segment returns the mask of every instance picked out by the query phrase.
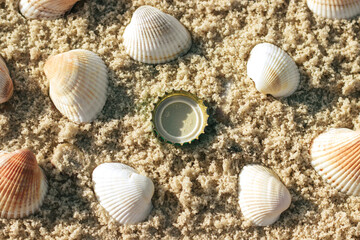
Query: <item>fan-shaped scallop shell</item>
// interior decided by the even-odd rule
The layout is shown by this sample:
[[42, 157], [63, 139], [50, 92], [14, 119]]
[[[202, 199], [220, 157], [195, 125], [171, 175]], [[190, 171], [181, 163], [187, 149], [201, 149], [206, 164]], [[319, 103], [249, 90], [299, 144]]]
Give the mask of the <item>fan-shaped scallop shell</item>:
[[21, 0], [19, 3], [19, 9], [23, 16], [29, 19], [53, 19], [61, 17], [63, 15], [72, 8], [75, 3], [80, 0]]
[[338, 190], [349, 195], [360, 196], [360, 131], [355, 131], [344, 128], [334, 128], [336, 129], [331, 129], [321, 134], [313, 140], [310, 151], [310, 154], [312, 159], [311, 164], [321, 176], [321, 177]]
[[9, 100], [13, 93], [13, 84], [7, 67], [6, 64], [2, 58], [0, 56], [0, 103], [3, 103]]
[[317, 15], [327, 18], [337, 19], [350, 18], [360, 14], [360, 0], [307, 0], [307, 4], [310, 10]]
[[151, 6], [141, 6], [134, 13], [130, 23], [126, 28], [123, 36], [126, 52], [134, 59], [141, 62], [152, 64], [169, 62], [186, 53], [190, 49], [192, 42], [190, 34], [186, 28], [175, 18]]
[[35, 212], [41, 205], [44, 199], [47, 189], [47, 184], [45, 176], [42, 170], [38, 165], [35, 157], [33, 153], [27, 149], [24, 149], [9, 153], [0, 151], [0, 216], [3, 218], [19, 218], [27, 216]]
[[154, 185], [150, 179], [137, 173], [134, 169], [126, 165], [119, 163], [103, 163], [96, 168], [93, 172], [92, 177], [94, 184], [94, 191], [100, 203], [110, 215], [120, 223], [123, 224], [134, 224], [142, 221], [147, 218], [152, 208], [151, 198], [152, 198], [154, 191]]
[[107, 95], [107, 89], [108, 83], [106, 66], [101, 58], [94, 53], [90, 51], [78, 49], [67, 52], [50, 57], [46, 62], [44, 68], [45, 73], [50, 82], [50, 87], [49, 94], [53, 102], [59, 111], [71, 120], [78, 123], [92, 121], [102, 109], [106, 101]]
[[275, 45], [268, 43], [262, 43], [257, 45], [251, 50], [249, 59], [247, 65], [247, 74], [255, 83], [257, 90], [265, 94], [270, 94], [275, 97], [286, 97], [295, 92], [298, 86], [300, 79], [299, 71], [295, 63], [287, 53]]
[[251, 220], [255, 225], [262, 226], [266, 226], [271, 224], [278, 220], [280, 214], [290, 206], [291, 200], [291, 196], [289, 192], [273, 171], [265, 167], [258, 165], [250, 165], [244, 167], [239, 176], [239, 202], [241, 210], [245, 218]]

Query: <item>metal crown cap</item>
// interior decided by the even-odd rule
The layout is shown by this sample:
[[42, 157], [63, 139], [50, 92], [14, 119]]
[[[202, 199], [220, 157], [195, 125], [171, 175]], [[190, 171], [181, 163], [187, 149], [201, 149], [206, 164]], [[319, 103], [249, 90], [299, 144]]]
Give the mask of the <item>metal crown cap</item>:
[[173, 144], [189, 144], [200, 137], [200, 135], [204, 133], [208, 118], [207, 108], [204, 104], [202, 100], [189, 92], [181, 90], [179, 91], [173, 91], [166, 94], [157, 101], [152, 112], [152, 118], [153, 130], [158, 137], [167, 142]]

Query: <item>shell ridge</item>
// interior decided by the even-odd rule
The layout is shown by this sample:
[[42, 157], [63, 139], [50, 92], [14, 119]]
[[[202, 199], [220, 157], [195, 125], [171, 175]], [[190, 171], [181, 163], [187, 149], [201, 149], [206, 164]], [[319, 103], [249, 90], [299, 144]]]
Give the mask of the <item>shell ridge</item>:
[[[129, 194], [125, 197], [126, 196], [118, 196], [104, 195], [100, 195], [103, 197], [99, 198], [101, 197], [98, 198], [101, 199], [103, 204], [107, 204], [108, 206], [112, 205], [116, 203], [120, 200], [128, 199], [128, 201], [138, 200], [140, 199], [139, 195], [141, 194], [137, 193], [131, 192], [126, 192]], [[119, 191], [118, 193], [120, 192], [120, 194], [124, 192], [124, 191]], [[126, 205], [126, 201], [122, 203]]]
[[[28, 152], [24, 151], [19, 151], [11, 157], [13, 158], [16, 157], [17, 161], [13, 161], [15, 167], [21, 171], [16, 171], [16, 177], [13, 183], [16, 183], [16, 185], [12, 185], [10, 195], [17, 196], [9, 200], [7, 205], [5, 207], [8, 217], [14, 217], [18, 216], [22, 217], [29, 214], [29, 212], [27, 208], [31, 200], [31, 196], [33, 192], [32, 189], [29, 191], [25, 191], [28, 189], [24, 189], [23, 183], [31, 183], [32, 178], [35, 171], [28, 172], [32, 168], [32, 164], [28, 161], [25, 160], [30, 158], [29, 157], [33, 158], [35, 156], [29, 156]], [[23, 205], [21, 202], [17, 202], [21, 199], [23, 199]], [[20, 165], [24, 165], [21, 170]], [[22, 181], [19, 180], [22, 179]]]
[[279, 87], [281, 90], [281, 86], [274, 86], [275, 84], [279, 85], [278, 81], [280, 81], [279, 78], [281, 75], [282, 69], [278, 66], [283, 63], [282, 62], [280, 58], [277, 56], [279, 51], [276, 48], [274, 55], [268, 53], [267, 61], [270, 63], [266, 66], [263, 67], [265, 67], [264, 72], [264, 80], [268, 83], [264, 86], [269, 89], [268, 93], [270, 93], [274, 91], [279, 91]]

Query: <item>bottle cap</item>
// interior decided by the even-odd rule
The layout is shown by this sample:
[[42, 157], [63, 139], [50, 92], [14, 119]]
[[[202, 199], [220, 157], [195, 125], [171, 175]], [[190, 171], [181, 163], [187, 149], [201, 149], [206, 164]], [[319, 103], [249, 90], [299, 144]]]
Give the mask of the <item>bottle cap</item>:
[[202, 100], [199, 99], [191, 93], [183, 91], [174, 91], [173, 93], [167, 94], [159, 100], [156, 104], [152, 114], [152, 120], [155, 133], [161, 138], [169, 143], [182, 145], [185, 143], [190, 143], [201, 135], [205, 129], [209, 115], [207, 113], [207, 109]]

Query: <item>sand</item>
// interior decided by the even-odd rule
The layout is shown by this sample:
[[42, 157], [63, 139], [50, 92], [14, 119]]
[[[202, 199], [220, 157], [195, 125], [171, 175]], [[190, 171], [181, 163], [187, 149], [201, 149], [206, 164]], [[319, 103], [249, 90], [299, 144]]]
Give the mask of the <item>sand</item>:
[[[360, 76], [360, 19], [342, 20], [330, 20], [313, 15], [304, 1], [266, 0], [258, 1], [232, 0], [192, 1], [170, 0], [164, 1], [82, 0], [64, 17], [57, 20], [26, 20], [18, 12], [18, 1], [0, 0], [0, 54], [5, 59], [14, 83], [14, 94], [10, 101], [0, 105], [0, 150], [12, 151], [22, 148], [31, 148], [48, 179], [49, 189], [43, 205], [36, 214], [22, 219], [0, 220], [0, 239], [258, 239], [360, 239], [360, 199], [339, 192], [323, 181], [310, 164], [309, 147], [312, 139], [322, 132], [332, 127], [360, 128], [359, 80]], [[78, 48], [90, 50], [96, 53], [104, 60], [109, 72], [109, 95], [104, 109], [94, 122], [86, 124], [73, 124], [57, 110], [48, 96], [49, 84], [43, 71], [45, 61], [51, 55]], [[149, 65], [134, 61], [126, 54], [122, 41], [122, 35], [136, 8], [146, 4], [154, 6], [179, 19], [192, 34], [193, 46], [185, 56], [167, 64]], [[153, 180], [155, 187], [153, 202], [154, 207], [148, 219], [140, 224], [124, 226], [113, 221], [99, 204], [93, 191], [91, 173], [96, 166], [105, 162], [120, 162], [133, 167]], [[183, 148], [160, 142], [154, 135], [150, 121], [153, 104], [159, 96], [173, 89], [189, 91], [204, 100], [210, 112], [209, 125], [199, 141]], [[254, 163], [261, 164], [274, 170], [290, 191], [292, 198], [291, 206], [274, 225], [266, 227], [256, 227], [243, 217], [238, 202], [238, 176], [243, 166]], [[251, 79], [246, 74], [246, 64], [251, 49], [260, 42], [270, 42], [284, 49], [295, 61], [301, 73], [301, 81], [298, 90], [289, 97], [280, 100], [257, 92]]]

